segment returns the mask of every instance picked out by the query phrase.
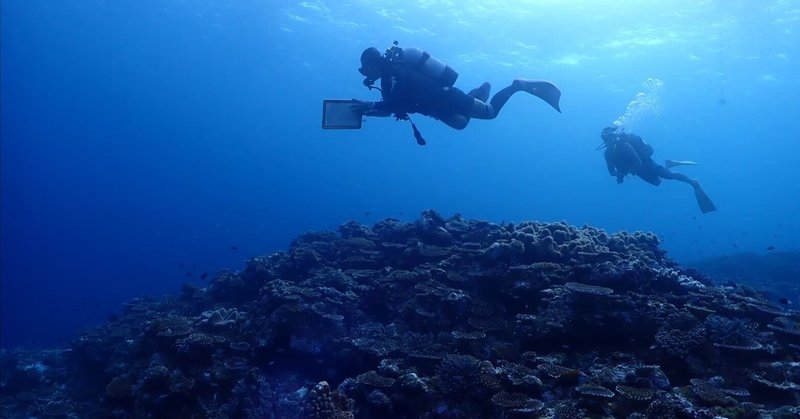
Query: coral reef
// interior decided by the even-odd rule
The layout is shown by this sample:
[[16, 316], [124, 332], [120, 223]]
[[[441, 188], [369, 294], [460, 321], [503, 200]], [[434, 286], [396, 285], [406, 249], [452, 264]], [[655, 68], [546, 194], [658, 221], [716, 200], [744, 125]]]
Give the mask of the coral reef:
[[96, 418], [484, 418], [702, 418], [797, 417], [800, 411], [800, 312], [776, 305], [752, 288], [731, 283], [716, 285], [700, 272], [682, 268], [666, 257], [654, 234], [605, 231], [559, 223], [496, 224], [426, 211], [413, 224], [387, 219], [370, 226], [348, 222], [336, 232], [310, 232], [297, 237], [285, 251], [250, 259], [240, 272], [221, 271], [206, 287], [184, 286], [180, 295], [162, 298], [140, 297], [129, 302], [114, 320], [79, 333], [64, 349], [49, 351], [0, 351], [0, 415], [13, 419], [40, 416]]

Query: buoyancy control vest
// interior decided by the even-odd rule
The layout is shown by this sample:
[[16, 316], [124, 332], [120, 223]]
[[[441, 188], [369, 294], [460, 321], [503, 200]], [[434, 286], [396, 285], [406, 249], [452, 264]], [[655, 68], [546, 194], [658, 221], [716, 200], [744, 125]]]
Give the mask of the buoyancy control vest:
[[634, 134], [628, 134], [626, 133], [621, 136], [621, 140], [631, 145], [637, 153], [641, 159], [647, 159], [651, 158], [654, 151], [654, 149], [639, 136]]

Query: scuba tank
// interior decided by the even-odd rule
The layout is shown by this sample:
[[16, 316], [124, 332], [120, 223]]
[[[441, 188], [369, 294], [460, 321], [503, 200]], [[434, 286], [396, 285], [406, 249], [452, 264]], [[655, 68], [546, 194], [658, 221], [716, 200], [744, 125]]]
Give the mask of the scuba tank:
[[390, 62], [407, 65], [409, 69], [418, 72], [421, 76], [434, 81], [438, 85], [442, 87], [452, 87], [458, 77], [458, 73], [448, 65], [433, 57], [428, 53], [417, 48], [400, 48], [397, 41], [394, 41], [393, 46], [387, 50], [386, 55]]

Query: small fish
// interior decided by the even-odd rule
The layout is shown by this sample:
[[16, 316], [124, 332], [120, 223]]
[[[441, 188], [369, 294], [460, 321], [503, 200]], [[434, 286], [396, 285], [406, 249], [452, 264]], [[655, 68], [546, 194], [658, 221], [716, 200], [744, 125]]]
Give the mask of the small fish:
[[775, 249], [775, 247], [770, 245], [770, 247], [769, 245], [766, 249], [767, 251], [771, 251]]
[[186, 272], [185, 275], [187, 276], [191, 276], [194, 274], [191, 272]]
[[185, 264], [184, 262], [179, 262], [178, 264], [179, 268], [184, 268]]
[[370, 216], [371, 214], [371, 212], [369, 211], [365, 211], [364, 214], [364, 216]]
[[238, 250], [238, 246], [234, 245], [233, 245], [229, 247], [231, 248], [229, 249], [234, 250]]
[[206, 279], [208, 277], [208, 273], [206, 272], [205, 272], [199, 277], [202, 279]]
[[736, 243], [732, 243], [733, 247], [738, 249], [738, 245]]
[[778, 301], [781, 304], [788, 305], [792, 304], [792, 302], [786, 298], [779, 298]]

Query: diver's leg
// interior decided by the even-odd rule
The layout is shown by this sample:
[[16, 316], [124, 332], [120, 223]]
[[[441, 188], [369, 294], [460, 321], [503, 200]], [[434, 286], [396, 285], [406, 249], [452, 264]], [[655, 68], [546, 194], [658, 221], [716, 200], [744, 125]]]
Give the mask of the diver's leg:
[[503, 107], [513, 94], [521, 90], [518, 85], [513, 84], [499, 91], [492, 97], [490, 104], [492, 106], [495, 116], [498, 115]]
[[452, 114], [445, 117], [441, 117], [440, 120], [452, 128], [459, 130], [463, 130], [467, 125], [470, 119], [462, 115], [456, 114]]
[[632, 172], [637, 176], [643, 180], [655, 186], [659, 186], [661, 183], [660, 171], [664, 168], [654, 163], [651, 159], [647, 158], [642, 160], [638, 167]]
[[494, 119], [497, 115], [495, 110], [493, 106], [475, 98], [469, 111], [469, 118], [486, 119]]
[[662, 178], [681, 181], [689, 184], [694, 186], [695, 181], [687, 176], [683, 174], [675, 172], [670, 171], [663, 166], [658, 166], [658, 176]]
[[[474, 91], [469, 94], [465, 94], [457, 88], [453, 88], [449, 90], [447, 111], [444, 116], [439, 115], [435, 116], [451, 127], [460, 130], [465, 128], [471, 118], [484, 119], [495, 119], [496, 113], [491, 105], [486, 103], [478, 98], [471, 95]], [[485, 83], [478, 89], [483, 89], [486, 91], [477, 93], [488, 95], [489, 84]]]
[[640, 170], [634, 173], [635, 175], [646, 182], [655, 186], [659, 186], [661, 183], [661, 179], [656, 175], [651, 172], [644, 170]]
[[487, 102], [490, 93], [491, 87], [490, 83], [485, 82], [480, 86], [470, 91], [467, 95], [483, 102]]
[[659, 166], [658, 175], [662, 178], [681, 181], [687, 183], [692, 186], [695, 194], [698, 205], [702, 213], [708, 213], [716, 210], [715, 206], [706, 193], [705, 193], [697, 179], [692, 179], [685, 175], [680, 173], [672, 172], [661, 166]]

